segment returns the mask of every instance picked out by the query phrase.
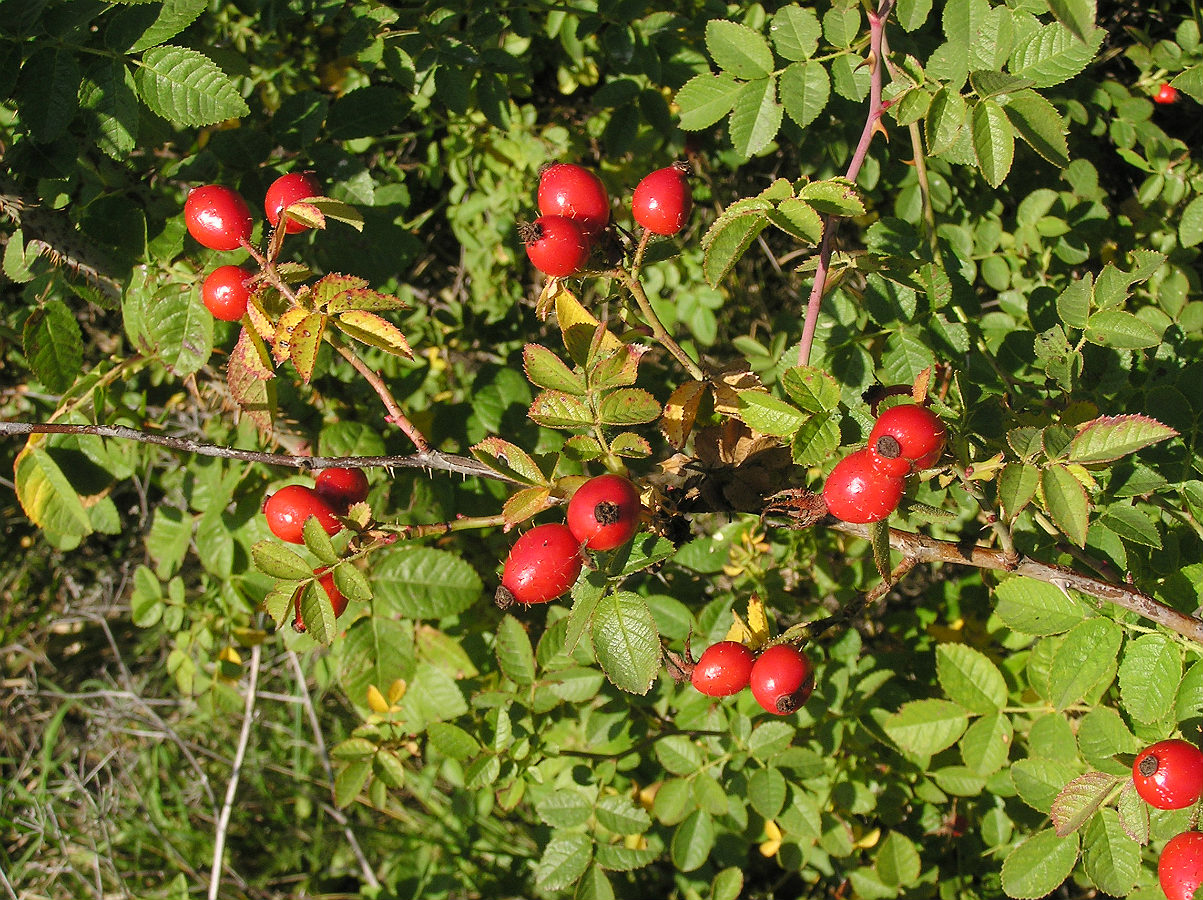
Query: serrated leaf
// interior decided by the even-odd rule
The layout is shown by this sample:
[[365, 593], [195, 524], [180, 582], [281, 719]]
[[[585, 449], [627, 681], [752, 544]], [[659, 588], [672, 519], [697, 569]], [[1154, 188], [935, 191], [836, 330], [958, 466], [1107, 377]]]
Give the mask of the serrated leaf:
[[13, 97], [18, 108], [21, 123], [39, 143], [48, 144], [60, 138], [77, 114], [81, 75], [75, 51], [65, 49], [51, 49], [45, 45], [50, 42], [40, 42], [32, 46], [38, 48], [25, 61], [21, 68]]
[[960, 742], [961, 755], [967, 769], [980, 777], [987, 777], [998, 771], [1007, 763], [1014, 740], [1014, 728], [1008, 715], [1000, 710], [977, 719], [968, 727]]
[[739, 418], [755, 430], [767, 434], [784, 438], [791, 437], [806, 420], [808, 416], [790, 404], [762, 390], [745, 390], [737, 392], [739, 400]]
[[601, 324], [579, 301], [572, 293], [561, 285], [554, 296], [554, 308], [565, 346], [572, 360], [583, 367], [589, 364], [591, 351], [595, 359], [618, 352], [624, 346], [620, 340], [606, 329], [602, 328], [600, 344], [596, 340]]
[[905, 703], [898, 712], [889, 716], [883, 724], [884, 731], [891, 740], [907, 753], [918, 755], [932, 755], [953, 745], [961, 737], [968, 725], [968, 716], [964, 708], [952, 702], [936, 699], [924, 699]]
[[981, 100], [974, 106], [972, 114], [972, 135], [974, 150], [980, 169], [992, 187], [999, 187], [1010, 171], [1014, 156], [1014, 136], [1010, 122], [1001, 106], [993, 100]]
[[82, 371], [82, 338], [79, 324], [61, 299], [50, 299], [33, 311], [26, 319], [23, 330], [23, 349], [29, 366], [37, 380], [51, 392], [60, 393], [67, 390]]
[[1144, 349], [1158, 346], [1161, 340], [1162, 331], [1140, 317], [1121, 309], [1103, 309], [1092, 314], [1087, 324], [1085, 336], [1088, 341], [1097, 345], [1122, 349]]
[[779, 203], [776, 209], [768, 211], [766, 215], [771, 223], [797, 240], [817, 244], [822, 238], [822, 218], [810, 204], [796, 198], [787, 198]]
[[826, 215], [853, 217], [864, 215], [866, 210], [864, 202], [856, 186], [845, 178], [832, 178], [827, 180], [811, 182], [803, 186], [798, 193], [799, 198], [806, 201], [819, 212]]
[[1088, 877], [1097, 885], [1101, 892], [1109, 896], [1126, 896], [1131, 893], [1140, 876], [1142, 865], [1140, 847], [1127, 836], [1116, 812], [1110, 809], [1103, 809], [1098, 816], [1091, 820], [1084, 831], [1082, 853], [1084, 868]]
[[170, 39], [181, 32], [201, 15], [207, 7], [207, 0], [164, 0], [158, 11], [156, 19], [143, 31], [141, 35], [127, 50], [132, 53], [140, 52]]
[[334, 793], [335, 805], [341, 809], [346, 808], [358, 797], [371, 774], [372, 764], [371, 758], [365, 758], [351, 762], [339, 771], [335, 778]]
[[[616, 844], [597, 845], [595, 856], [595, 864], [598, 869], [626, 872], [641, 868], [651, 863], [661, 856], [662, 851], [649, 847], [638, 849]], [[581, 900], [582, 896], [579, 887], [575, 900]], [[610, 892], [609, 899], [613, 900], [614, 895]], [[609, 887], [609, 880], [605, 882]]]
[[521, 622], [512, 615], [506, 614], [497, 627], [495, 650], [499, 666], [503, 674], [518, 685], [527, 686], [534, 682], [535, 670], [535, 659], [529, 636]]
[[925, 136], [931, 155], [941, 155], [959, 144], [963, 130], [969, 125], [969, 108], [960, 92], [946, 87], [937, 91], [932, 100], [925, 118]]
[[248, 415], [259, 428], [270, 432], [274, 415], [276, 396], [270, 352], [262, 339], [251, 329], [243, 328], [227, 362], [227, 385], [232, 396], [244, 413]]
[[998, 499], [1004, 514], [1009, 520], [1014, 520], [1030, 502], [1034, 497], [1038, 488], [1040, 479], [1040, 471], [1037, 467], [1021, 463], [1012, 462], [1005, 465], [999, 476]]
[[1062, 710], [1078, 702], [1097, 687], [1102, 679], [1113, 676], [1123, 638], [1122, 629], [1112, 620], [1101, 618], [1092, 618], [1078, 624], [1068, 632], [1054, 655], [1049, 673], [1049, 697], [1055, 709]]
[[335, 621], [336, 619], [330, 598], [324, 589], [315, 581], [309, 581], [302, 589], [299, 600], [301, 616], [307, 633], [315, 640], [324, 645], [330, 644], [336, 635]]
[[332, 565], [340, 559], [334, 548], [330, 536], [315, 515], [310, 515], [304, 522], [302, 526], [302, 538], [307, 549], [317, 557], [319, 561], [326, 565]]
[[1084, 43], [1089, 40], [1095, 24], [1096, 10], [1095, 0], [1046, 0], [1049, 8], [1058, 21]]
[[411, 619], [436, 619], [463, 612], [479, 600], [483, 592], [483, 584], [474, 569], [456, 554], [438, 548], [404, 548], [375, 556], [371, 579], [378, 613], [387, 612]]
[[1011, 74], [1031, 79], [1035, 88], [1044, 88], [1059, 84], [1080, 73], [1094, 59], [1105, 34], [1102, 28], [1093, 28], [1083, 41], [1060, 23], [1035, 29], [1027, 38], [1020, 41], [1011, 54], [1008, 66]]
[[571, 369], [552, 351], [537, 344], [526, 344], [523, 350], [524, 370], [529, 380], [538, 387], [578, 395], [585, 395], [586, 389], [584, 377]]
[[679, 824], [674, 832], [670, 847], [671, 860], [681, 872], [689, 872], [700, 868], [708, 859], [714, 846], [715, 830], [712, 817], [704, 810], [696, 810], [691, 813]]
[[740, 79], [749, 80], [768, 77], [774, 70], [772, 52], [765, 38], [758, 32], [745, 25], [725, 20], [714, 19], [707, 22], [705, 32], [706, 48], [715, 64], [724, 71]]
[[782, 105], [777, 100], [777, 86], [775, 77], [765, 77], [751, 81], [744, 85], [737, 96], [731, 114], [728, 133], [735, 151], [745, 158], [750, 158], [766, 148], [776, 137], [782, 122], [784, 111]]
[[373, 313], [360, 309], [355, 309], [340, 313], [336, 318], [336, 325], [348, 336], [364, 344], [375, 347], [396, 356], [412, 359], [413, 353], [401, 329], [391, 322]]
[[650, 392], [637, 388], [620, 388], [604, 395], [597, 406], [597, 420], [600, 424], [610, 426], [625, 426], [649, 423], [657, 420], [661, 414], [660, 404]]
[[1191, 248], [1203, 243], [1203, 196], [1196, 196], [1183, 210], [1178, 222], [1178, 235], [1180, 245], [1185, 248]]
[[537, 424], [552, 428], [570, 429], [591, 427], [594, 423], [594, 415], [584, 400], [560, 391], [544, 391], [535, 398], [528, 411], [528, 417]]
[[536, 884], [545, 891], [560, 891], [576, 883], [584, 873], [592, 858], [593, 840], [589, 837], [581, 833], [556, 831], [547, 844], [535, 868]]
[[774, 819], [781, 811], [787, 798], [788, 788], [785, 778], [776, 768], [761, 768], [754, 771], [747, 781], [747, 799], [754, 810], [766, 820]]
[[95, 117], [97, 146], [113, 159], [123, 160], [134, 149], [139, 129], [139, 106], [133, 76], [123, 61], [113, 60], [90, 69], [80, 88], [80, 105]]
[[918, 850], [910, 839], [898, 831], [891, 831], [882, 842], [875, 857], [874, 866], [883, 883], [900, 888], [912, 885], [919, 877], [921, 870], [921, 860]]
[[840, 435], [839, 426], [834, 414], [828, 415], [814, 415], [802, 425], [794, 435], [791, 444], [791, 458], [795, 464], [806, 466], [820, 465], [831, 456], [840, 445]]
[[415, 659], [413, 631], [410, 625], [382, 615], [363, 616], [351, 624], [345, 637], [338, 644], [339, 679], [348, 698], [361, 707], [366, 706], [369, 687], [384, 691], [400, 680], [413, 678]]
[[525, 450], [510, 442], [498, 437], [490, 437], [472, 446], [469, 450], [474, 457], [494, 471], [523, 484], [538, 486], [546, 486], [550, 483], [536, 462]]
[[[974, 91], [980, 99], [992, 98], [1001, 95], [1010, 95], [1031, 87], [1031, 81], [1005, 73], [993, 70], [975, 70], [969, 74], [970, 83]], [[999, 102], [1007, 102], [1001, 98]]]
[[1118, 675], [1121, 699], [1125, 710], [1138, 722], [1152, 724], [1167, 718], [1173, 710], [1177, 690], [1182, 678], [1182, 660], [1176, 644], [1161, 634], [1148, 634], [1128, 643], [1119, 667]]
[[1149, 807], [1135, 790], [1134, 784], [1128, 783], [1121, 792], [1117, 804], [1117, 814], [1120, 827], [1126, 836], [1138, 845], [1148, 844], [1150, 839], [1150, 822]]
[[[315, 295], [315, 302], [319, 310], [323, 308], [329, 313], [334, 314], [355, 310], [364, 310], [372, 312], [391, 311], [406, 309], [409, 305], [397, 297], [365, 288], [354, 288], [337, 292], [324, 301]], [[332, 275], [322, 279], [323, 283]], [[345, 278], [345, 276], [332, 276], [339, 278]], [[329, 291], [321, 292], [330, 295]]]
[[888, 520], [869, 523], [869, 538], [873, 553], [874, 564], [880, 577], [888, 584], [892, 583], [891, 576], [890, 541]]
[[1002, 884], [1007, 896], [1020, 900], [1037, 900], [1051, 893], [1068, 878], [1078, 860], [1079, 842], [1076, 834], [1059, 838], [1052, 829], [1046, 829], [1030, 836], [1009, 854], [1002, 867]]
[[1022, 634], [1043, 635], [1059, 634], [1067, 631], [1091, 614], [1089, 608], [1081, 602], [1054, 585], [1019, 576], [1015, 576], [1002, 581], [995, 590], [996, 612], [1007, 626]]
[[779, 9], [773, 16], [769, 29], [771, 39], [778, 54], [787, 60], [798, 61], [809, 59], [817, 49], [822, 30], [818, 17], [813, 10], [802, 7], [795, 3]]
[[368, 602], [373, 598], [370, 586], [364, 573], [352, 563], [338, 565], [333, 571], [335, 585], [342, 594], [349, 600], [357, 602]]
[[1041, 497], [1046, 510], [1056, 527], [1080, 547], [1084, 547], [1086, 542], [1089, 512], [1089, 501], [1084, 487], [1065, 466], [1053, 465], [1041, 471]]
[[827, 105], [830, 97], [831, 83], [828, 71], [821, 63], [811, 60], [793, 63], [782, 72], [780, 78], [779, 95], [787, 115], [801, 128], [806, 128], [815, 120]]
[[949, 699], [971, 711], [985, 715], [998, 711], [1006, 705], [1008, 691], [1005, 679], [995, 664], [982, 653], [965, 644], [953, 644], [945, 643], [937, 646], [936, 662], [938, 679], [942, 688]]
[[17, 454], [14, 470], [17, 497], [26, 516], [35, 524], [47, 531], [66, 537], [84, 537], [94, 530], [90, 517], [80, 497], [50, 453], [31, 442]]
[[1069, 445], [1068, 458], [1070, 462], [1086, 465], [1111, 462], [1136, 452], [1148, 446], [1178, 436], [1177, 431], [1148, 416], [1133, 414], [1100, 417], [1081, 424]]
[[154, 349], [162, 363], [177, 376], [183, 378], [196, 373], [209, 359], [213, 346], [213, 319], [200, 301], [199, 292], [193, 289], [170, 289], [155, 294], [153, 315], [148, 316], [147, 333]]
[[710, 392], [709, 386], [705, 382], [687, 381], [676, 388], [664, 406], [660, 427], [669, 443], [676, 448], [682, 448], [693, 429], [702, 399]]
[[362, 232], [364, 224], [363, 216], [356, 208], [344, 202], [328, 197], [316, 197], [306, 200], [305, 205], [314, 209], [324, 218], [335, 220], [350, 226], [356, 230]]
[[516, 492], [503, 503], [502, 511], [506, 524], [511, 527], [527, 520], [551, 506], [550, 497], [550, 489], [546, 487], [531, 487]]
[[659, 668], [660, 654], [659, 637], [655, 622], [645, 601], [635, 593], [620, 591], [604, 595], [594, 609], [591, 619], [593, 643], [598, 662], [609, 680], [618, 688], [629, 693], [644, 694], [649, 690]]
[[815, 367], [799, 367], [795, 366], [786, 370], [782, 377], [782, 385], [790, 398], [804, 410], [811, 413], [830, 412], [837, 408], [840, 400], [840, 388], [837, 380], [825, 371]]
[[638, 378], [638, 367], [644, 353], [644, 349], [631, 345], [625, 345], [613, 353], [595, 354], [596, 358], [591, 364], [588, 374], [589, 385], [594, 390], [607, 390], [617, 387], [634, 385]]
[[636, 806], [629, 796], [621, 795], [610, 795], [599, 799], [595, 808], [595, 813], [599, 822], [604, 828], [621, 835], [641, 834], [650, 827], [651, 821], [648, 814], [642, 807]]
[[610, 449], [612, 453], [623, 458], [640, 459], [648, 457], [652, 454], [652, 448], [649, 442], [644, 438], [631, 432], [625, 432], [616, 436], [610, 443]]
[[1072, 283], [1057, 297], [1056, 304], [1058, 315], [1062, 322], [1070, 328], [1083, 329], [1087, 326], [1090, 311], [1093, 281], [1088, 273], [1085, 278]]
[[313, 574], [312, 567], [300, 556], [291, 550], [272, 540], [261, 540], [252, 546], [252, 557], [257, 568], [265, 574], [275, 578], [299, 581], [311, 578]]
[[705, 247], [703, 270], [707, 283], [716, 288], [743, 255], [751, 244], [769, 223], [763, 211], [719, 220], [711, 227], [703, 241]]
[[153, 112], [172, 123], [184, 126], [208, 126], [228, 119], [244, 117], [250, 111], [234, 84], [215, 63], [197, 51], [182, 47], [166, 45], [145, 50], [134, 76], [139, 96]]
[[1022, 139], [1046, 161], [1063, 168], [1069, 164], [1068, 144], [1065, 136], [1067, 128], [1065, 120], [1051, 103], [1035, 91], [1022, 90], [1007, 97], [1003, 108], [1008, 120]]
[[685, 131], [694, 131], [709, 128], [719, 121], [732, 110], [744, 84], [725, 71], [715, 74], [707, 72], [694, 76], [678, 91], [675, 100], [680, 111], [679, 126]]
[[1050, 816], [1058, 836], [1063, 837], [1079, 829], [1098, 809], [1111, 792], [1119, 783], [1120, 779], [1112, 775], [1097, 771], [1083, 774], [1068, 783], [1058, 794], [1051, 807]]

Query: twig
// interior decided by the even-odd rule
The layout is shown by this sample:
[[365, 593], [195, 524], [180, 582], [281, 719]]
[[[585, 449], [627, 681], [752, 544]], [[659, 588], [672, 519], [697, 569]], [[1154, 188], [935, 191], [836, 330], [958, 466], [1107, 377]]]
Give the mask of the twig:
[[426, 438], [407, 417], [378, 373], [373, 370], [350, 348], [332, 339], [330, 341], [339, 354], [343, 356], [370, 385], [384, 404], [388, 412], [387, 420], [398, 427], [416, 447], [419, 453], [430, 453], [431, 447]]
[[243, 761], [249, 740], [254, 711], [260, 668], [262, 645], [256, 643], [252, 649], [250, 664], [250, 673], [244, 709], [244, 715], [230, 778], [217, 824], [213, 857], [207, 896], [209, 900], [217, 900], [223, 866], [225, 841], [230, 817], [238, 786]]
[[793, 626], [781, 635], [779, 642], [791, 641], [805, 636], [809, 639], [814, 639], [836, 625], [849, 623], [857, 617], [869, 606], [888, 593], [910, 572], [919, 561], [909, 556], [903, 559], [892, 571], [888, 580], [883, 580], [861, 596], [851, 602], [838, 612], [820, 620]]
[[[883, 81], [883, 64], [882, 44], [885, 24], [894, 5], [894, 0], [881, 0], [876, 12], [869, 12], [870, 38], [869, 64], [871, 76], [868, 113], [862, 133], [844, 177], [851, 182], [856, 181], [874, 135], [880, 127], [879, 122], [885, 108], [882, 101]], [[840, 218], [827, 214], [823, 219], [823, 231], [815, 277], [808, 302], [798, 356], [800, 366], [808, 366], [821, 303], [825, 293], [834, 237]]]
[[[1066, 567], [1043, 563], [1021, 556], [1016, 562], [1003, 551], [972, 545], [968, 546], [890, 528], [890, 545], [917, 562], [940, 562], [1011, 573], [1076, 591], [1117, 605], [1203, 645], [1203, 620], [1177, 611], [1133, 587], [1119, 585], [1077, 572]], [[822, 523], [836, 530], [869, 540], [868, 526], [833, 521]]]
[[326, 457], [283, 454], [244, 450], [142, 431], [126, 426], [76, 425], [42, 423], [0, 422], [0, 437], [37, 434], [58, 434], [91, 435], [148, 443], [187, 453], [311, 471], [325, 468], [345, 466], [399, 468], [418, 468], [443, 471], [511, 483], [518, 483], [469, 457], [446, 454], [436, 450], [401, 456]]
[[963, 488], [976, 503], [985, 515], [987, 521], [993, 530], [1001, 548], [1007, 559], [1018, 562], [1020, 556], [1016, 551], [1010, 526], [1006, 523], [1006, 518], [996, 509], [992, 508], [982, 491], [970, 478], [970, 471], [957, 465], [952, 468]]
[[703, 381], [705, 376], [698, 364], [693, 361], [670, 335], [653, 308], [638, 277], [628, 272], [622, 272], [622, 279], [636, 301], [643, 316], [651, 328], [655, 337], [685, 369], [693, 380]]
[[[315, 710], [307, 685], [307, 680], [298, 656], [293, 650], [289, 649], [287, 653], [300, 693], [300, 698], [306, 712], [314, 739], [319, 759], [325, 772], [332, 796], [334, 792], [335, 777], [326, 746], [322, 729]], [[367, 860], [345, 815], [334, 808], [333, 817], [341, 825], [348, 844], [360, 865], [365, 882], [374, 890], [378, 890], [381, 885]]]

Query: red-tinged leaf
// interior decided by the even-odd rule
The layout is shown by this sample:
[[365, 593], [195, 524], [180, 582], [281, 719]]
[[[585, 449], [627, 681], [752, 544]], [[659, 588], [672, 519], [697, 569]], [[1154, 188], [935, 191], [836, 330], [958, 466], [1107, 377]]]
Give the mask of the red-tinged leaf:
[[652, 451], [650, 443], [639, 435], [629, 432], [625, 432], [615, 437], [611, 444], [611, 452], [618, 456], [626, 458], [645, 458], [651, 455]]
[[536, 397], [528, 412], [529, 418], [538, 424], [552, 428], [567, 428], [590, 427], [595, 423], [592, 412], [583, 400], [559, 391], [544, 391]]
[[227, 384], [231, 394], [243, 412], [264, 432], [272, 429], [276, 400], [276, 393], [270, 354], [266, 345], [260, 337], [251, 330], [244, 328], [230, 355], [227, 366]]
[[633, 385], [637, 380], [639, 363], [647, 349], [631, 345], [626, 345], [616, 352], [598, 361], [592, 368], [589, 374], [590, 386], [595, 389], [600, 390]]
[[345, 291], [339, 294], [328, 303], [326, 308], [330, 313], [335, 314], [353, 310], [364, 310], [374, 312], [390, 311], [408, 308], [408, 304], [397, 297], [365, 288], [358, 288]]
[[292, 307], [280, 316], [275, 328], [273, 354], [276, 362], [280, 364], [291, 357], [293, 337], [296, 330], [310, 313], [302, 307]]
[[306, 205], [314, 208], [326, 218], [333, 219], [348, 225], [358, 231], [362, 232], [364, 220], [359, 211], [354, 207], [341, 201], [327, 197], [315, 197], [307, 200]]
[[652, 394], [644, 390], [636, 388], [622, 388], [607, 394], [601, 401], [598, 407], [598, 418], [601, 424], [622, 426], [654, 422], [661, 414], [661, 406]]
[[368, 281], [360, 277], [335, 273], [330, 273], [318, 280], [312, 287], [313, 301], [317, 306], [329, 308], [330, 304], [340, 295], [351, 291], [365, 289], [370, 285]]
[[1069, 461], [1081, 464], [1094, 464], [1111, 462], [1156, 443], [1178, 436], [1178, 432], [1148, 416], [1132, 414], [1100, 417], [1078, 426], [1078, 432], [1071, 441], [1069, 449]]
[[325, 217], [317, 206], [309, 202], [296, 202], [284, 209], [280, 219], [294, 221], [308, 228], [325, 229], [326, 225]]
[[276, 327], [252, 297], [252, 301], [248, 305], [247, 311], [249, 321], [252, 328], [261, 339], [274, 344]]
[[586, 391], [585, 381], [581, 374], [572, 369], [552, 351], [534, 343], [525, 345], [523, 352], [524, 370], [528, 379], [537, 386], [544, 389], [563, 391], [570, 394], [583, 395]]
[[1120, 781], [1117, 777], [1103, 772], [1093, 771], [1079, 776], [1070, 782], [1062, 789], [1053, 802], [1050, 813], [1058, 837], [1064, 837], [1080, 828], [1100, 807]]
[[289, 355], [303, 381], [307, 383], [311, 380], [316, 363], [318, 351], [324, 334], [328, 317], [320, 313], [310, 313], [291, 331]]
[[532, 487], [518, 491], [505, 501], [502, 508], [502, 513], [508, 526], [514, 526], [528, 519], [551, 506], [550, 499], [550, 490], [545, 487]]
[[565, 442], [563, 449], [566, 455], [571, 459], [582, 462], [594, 460], [602, 456], [604, 452], [598, 440], [590, 435], [575, 435]]
[[546, 486], [549, 482], [535, 461], [526, 451], [515, 445], [498, 437], [490, 437], [471, 447], [471, 452], [478, 460], [497, 472], [522, 483], [540, 486]]
[[662, 431], [671, 445], [679, 449], [684, 446], [692, 430], [703, 398], [709, 390], [709, 386], [704, 382], [692, 381], [683, 384], [674, 390], [664, 407], [660, 425]]
[[413, 353], [402, 331], [394, 324], [373, 313], [359, 309], [353, 309], [339, 314], [336, 319], [338, 327], [348, 336], [365, 344], [381, 349], [394, 355], [412, 359]]

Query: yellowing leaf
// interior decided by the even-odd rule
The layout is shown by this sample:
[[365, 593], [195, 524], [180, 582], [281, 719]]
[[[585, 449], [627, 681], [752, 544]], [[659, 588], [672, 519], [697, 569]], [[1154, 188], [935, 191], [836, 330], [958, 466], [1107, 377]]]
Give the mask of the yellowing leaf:
[[747, 611], [747, 624], [751, 632], [752, 641], [749, 645], [752, 650], [756, 651], [768, 641], [770, 636], [770, 629], [764, 604], [757, 595], [753, 594], [749, 601]]
[[347, 335], [363, 343], [409, 359], [413, 359], [413, 353], [402, 331], [394, 324], [373, 313], [364, 310], [356, 309], [340, 313], [337, 317], [337, 325]]
[[738, 613], [732, 610], [733, 622], [724, 639], [729, 641], [733, 641], [750, 646], [752, 639], [752, 632], [748, 625]]
[[390, 705], [378, 688], [374, 685], [369, 685], [367, 689], [367, 702], [369, 707], [375, 712], [381, 714], [387, 713], [390, 709]]
[[[581, 365], [587, 363], [600, 323], [577, 299], [569, 290], [561, 288], [555, 296], [555, 309], [558, 323], [561, 330], [566, 348], [574, 361]], [[622, 349], [623, 343], [610, 332], [606, 331], [599, 337], [600, 343], [595, 352], [597, 357], [615, 353]]]
[[768, 858], [774, 856], [780, 848], [782, 843], [782, 833], [780, 829], [773, 820], [767, 820], [764, 826], [765, 840], [760, 844], [758, 849], [762, 856]]
[[275, 329], [273, 355], [277, 363], [281, 363], [290, 358], [292, 345], [293, 334], [310, 313], [302, 307], [292, 307], [280, 316]]
[[702, 399], [709, 389], [709, 385], [703, 382], [691, 381], [683, 384], [674, 390], [664, 407], [660, 427], [666, 438], [672, 446], [679, 448], [683, 447], [693, 429]]
[[397, 704], [403, 699], [407, 689], [407, 682], [403, 679], [398, 678], [390, 685], [388, 695], [388, 700], [390, 704]]
[[293, 329], [289, 338], [289, 355], [302, 379], [307, 383], [311, 380], [316, 363], [318, 351], [323, 337], [328, 317], [320, 313], [310, 313]]

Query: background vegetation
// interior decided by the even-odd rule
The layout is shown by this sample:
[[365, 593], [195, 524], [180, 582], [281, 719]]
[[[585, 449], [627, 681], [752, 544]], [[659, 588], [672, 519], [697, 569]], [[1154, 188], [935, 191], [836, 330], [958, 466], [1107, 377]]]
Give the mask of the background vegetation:
[[[1154, 863], [1165, 840], [1192, 824], [1189, 811], [1149, 814], [1125, 786], [1129, 755], [1171, 733], [1197, 740], [1203, 705], [1198, 608], [1203, 600], [1203, 308], [1199, 261], [1203, 232], [1203, 50], [1197, 4], [1041, 0], [730, 5], [714, 2], [412, 3], [3, 0], [0, 4], [0, 222], [4, 241], [0, 355], [2, 485], [0, 887], [9, 897], [674, 897], [678, 898], [1159, 896]], [[323, 342], [307, 379], [288, 361], [252, 383], [229, 377], [241, 326], [213, 321], [199, 301], [199, 283], [219, 259], [186, 236], [181, 207], [189, 187], [214, 181], [237, 188], [255, 207], [277, 174], [307, 168], [364, 220], [287, 238], [283, 258], [357, 277], [408, 306], [390, 314], [414, 356], [354, 345], [440, 459], [476, 466], [471, 477], [414, 464], [371, 470], [370, 517], [385, 529], [497, 517], [521, 518], [567, 490], [559, 478], [603, 469], [579, 434], [631, 432], [626, 463], [657, 509], [635, 550], [599, 560], [568, 602], [504, 615], [489, 601], [513, 534], [498, 527], [406, 539], [355, 558], [361, 596], [336, 626], [317, 606], [308, 635], [276, 628], [293, 585], [264, 547], [263, 495], [303, 476], [288, 467], [80, 433], [24, 436], [12, 423], [119, 426], [214, 447], [344, 457], [415, 451], [361, 371]], [[526, 263], [516, 223], [533, 218], [538, 169], [557, 159], [597, 168], [627, 229], [630, 190], [644, 174], [682, 157], [694, 168], [695, 216], [682, 236], [652, 243], [633, 276], [581, 277], [547, 288]], [[919, 382], [953, 432], [944, 468], [913, 483], [893, 533], [797, 523], [767, 500], [779, 488], [818, 489], [825, 472], [868, 434], [875, 389]], [[768, 717], [747, 695], [717, 704], [666, 676], [658, 651], [720, 640], [756, 596], [776, 633], [796, 626], [819, 670], [815, 695], [796, 716]], [[645, 347], [636, 384], [655, 408], [604, 422], [557, 421], [523, 371], [524, 347], [535, 342], [597, 376], [579, 329], [592, 315], [624, 343]], [[700, 380], [653, 340], [638, 290], [705, 377]], [[803, 336], [816, 270], [830, 271], [812, 348]], [[312, 540], [304, 558], [350, 555], [345, 533], [331, 548]], [[631, 638], [621, 654], [597, 638], [616, 629]], [[1151, 101], [1167, 81], [1181, 92], [1174, 105]], [[974, 543], [997, 555], [951, 561]]]

